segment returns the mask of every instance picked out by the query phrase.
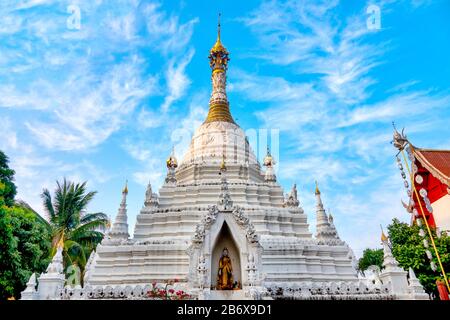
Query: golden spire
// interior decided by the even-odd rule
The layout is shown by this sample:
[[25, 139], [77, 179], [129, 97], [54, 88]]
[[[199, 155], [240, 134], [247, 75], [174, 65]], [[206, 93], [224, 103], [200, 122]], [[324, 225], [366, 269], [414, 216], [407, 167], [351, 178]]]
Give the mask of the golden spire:
[[127, 183], [128, 185], [128, 180], [126, 180], [125, 186], [122, 192], [124, 194], [128, 194], [128, 190]]
[[315, 181], [315, 186], [316, 184], [315, 190], [315, 194], [317, 194], [315, 195], [320, 194], [320, 192], [317, 181]]
[[384, 233], [382, 226], [380, 225], [382, 233], [381, 234], [381, 241], [383, 242], [387, 242], [388, 240], [388, 238]]
[[209, 111], [205, 122], [222, 121], [234, 123], [234, 122], [229, 109], [229, 104], [226, 93], [226, 71], [228, 66], [229, 54], [227, 50], [221, 42], [221, 36], [220, 13], [219, 15], [217, 37], [217, 39], [214, 45], [211, 49], [208, 57], [210, 61], [210, 66], [212, 70], [212, 84], [213, 86], [209, 104]]
[[218, 25], [217, 38], [216, 42], [212, 48], [211, 47], [210, 53], [212, 53], [219, 52], [228, 54], [228, 52], [226, 48], [222, 45], [220, 37], [221, 26], [220, 23], [220, 18], [221, 14], [219, 12]]

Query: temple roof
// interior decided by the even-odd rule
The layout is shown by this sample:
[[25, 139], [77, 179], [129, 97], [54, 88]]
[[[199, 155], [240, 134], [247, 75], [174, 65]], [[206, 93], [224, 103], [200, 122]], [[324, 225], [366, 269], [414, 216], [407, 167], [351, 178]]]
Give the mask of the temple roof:
[[413, 150], [416, 158], [421, 164], [425, 168], [434, 176], [441, 181], [441, 182], [450, 186], [450, 150], [442, 150], [424, 149], [413, 147]]

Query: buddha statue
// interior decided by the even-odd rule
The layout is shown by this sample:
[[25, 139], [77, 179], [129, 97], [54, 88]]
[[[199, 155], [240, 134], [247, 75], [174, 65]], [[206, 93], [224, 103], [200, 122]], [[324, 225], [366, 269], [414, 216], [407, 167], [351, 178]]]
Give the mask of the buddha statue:
[[221, 256], [219, 260], [219, 264], [217, 282], [217, 289], [222, 290], [232, 290], [233, 288], [233, 283], [232, 266], [231, 259], [228, 254], [228, 249], [224, 248]]

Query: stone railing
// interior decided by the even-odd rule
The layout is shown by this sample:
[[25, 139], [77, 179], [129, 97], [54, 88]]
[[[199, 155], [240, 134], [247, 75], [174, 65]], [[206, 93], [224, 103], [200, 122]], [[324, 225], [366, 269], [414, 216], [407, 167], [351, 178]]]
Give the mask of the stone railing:
[[[155, 298], [150, 296], [150, 293], [155, 289], [167, 290], [174, 289], [175, 292], [185, 288], [168, 286], [165, 284], [158, 284], [154, 286], [150, 284], [148, 285], [128, 285], [106, 286], [97, 286], [93, 287], [88, 285], [84, 288], [78, 287], [71, 287], [67, 286], [59, 292], [59, 298], [62, 300], [84, 300], [89, 299], [110, 300], [114, 299], [123, 300], [146, 300], [157, 299], [162, 300], [166, 298], [164, 297]], [[169, 295], [168, 299], [178, 299], [175, 293]], [[190, 296], [186, 299], [196, 299], [196, 294], [188, 293]]]
[[391, 300], [395, 299], [395, 295], [391, 294], [388, 287], [383, 285], [376, 287], [370, 287], [361, 282], [357, 283], [335, 282], [305, 282], [303, 283], [299, 283], [293, 286], [286, 286], [274, 284], [266, 284], [267, 289], [270, 297], [274, 299], [305, 300]]

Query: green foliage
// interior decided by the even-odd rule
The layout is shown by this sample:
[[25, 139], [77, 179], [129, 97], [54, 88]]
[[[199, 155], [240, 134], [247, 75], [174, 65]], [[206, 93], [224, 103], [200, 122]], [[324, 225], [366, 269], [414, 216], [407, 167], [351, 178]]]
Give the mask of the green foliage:
[[5, 204], [8, 206], [14, 206], [14, 198], [16, 194], [16, 187], [14, 183], [14, 171], [7, 166], [9, 161], [7, 156], [0, 150], [0, 181], [3, 185], [3, 187], [0, 191], [0, 195], [4, 200]]
[[[44, 271], [50, 260], [49, 255], [50, 246], [49, 239], [49, 233], [44, 225], [40, 223], [33, 212], [18, 206], [10, 207], [6, 206], [4, 199], [0, 195], [0, 300], [4, 300], [12, 296], [16, 298], [20, 298], [20, 293], [25, 287], [26, 283], [33, 272], [40, 273]], [[4, 188], [4, 184], [0, 183], [0, 189]]]
[[[417, 276], [427, 293], [431, 293], [437, 296], [436, 279], [442, 279], [441, 271], [430, 240], [425, 230], [429, 244], [429, 249], [433, 256], [433, 260], [438, 268], [437, 272], [432, 271], [430, 264], [425, 252], [426, 250], [423, 244], [423, 238], [419, 233], [420, 228], [416, 225], [410, 226], [394, 218], [392, 222], [388, 227], [389, 236], [392, 246], [392, 253], [399, 263], [400, 266], [407, 270], [411, 267], [415, 272]], [[447, 277], [450, 277], [450, 237], [444, 232], [440, 238], [436, 238], [435, 230], [432, 230], [433, 236], [445, 270], [447, 273]]]
[[363, 255], [359, 260], [358, 263], [358, 270], [364, 272], [369, 266], [374, 265], [378, 266], [381, 270], [382, 269], [383, 257], [383, 250], [381, 249], [371, 249], [369, 248], [364, 250]]
[[44, 271], [49, 262], [50, 242], [50, 235], [45, 220], [41, 217], [23, 202], [19, 203], [15, 203], [16, 187], [14, 183], [14, 171], [8, 167], [8, 157], [0, 150], [0, 300], [4, 300], [11, 297], [20, 298], [20, 292], [24, 289], [26, 284], [32, 273], [40, 273]]
[[49, 218], [52, 237], [52, 252], [54, 253], [59, 242], [62, 241], [64, 245], [63, 255], [65, 267], [75, 264], [83, 269], [86, 263], [86, 259], [94, 248], [102, 241], [104, 235], [103, 233], [109, 222], [108, 217], [103, 213], [84, 213], [86, 208], [97, 192], [86, 192], [86, 182], [79, 184], [64, 180], [62, 184], [58, 182], [53, 198], [49, 191], [45, 188], [42, 194], [43, 203]]

